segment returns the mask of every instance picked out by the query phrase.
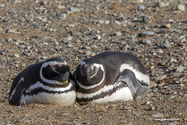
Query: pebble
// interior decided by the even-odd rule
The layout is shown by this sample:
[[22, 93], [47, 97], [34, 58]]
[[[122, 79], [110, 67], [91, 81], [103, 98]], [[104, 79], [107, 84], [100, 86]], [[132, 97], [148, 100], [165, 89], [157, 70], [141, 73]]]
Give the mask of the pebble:
[[157, 76], [155, 80], [158, 81], [168, 78], [167, 77], [166, 75], [160, 75], [158, 76]]
[[149, 45], [152, 44], [152, 41], [146, 38], [142, 38], [144, 39], [140, 40], [140, 44], [141, 43]]
[[187, 43], [187, 41], [186, 37], [184, 37], [178, 42], [183, 43]]
[[96, 39], [99, 40], [101, 40], [102, 37], [100, 35], [96, 35]]
[[144, 10], [146, 8], [142, 5], [139, 5], [138, 8], [140, 10]]
[[169, 123], [166, 125], [178, 125], [175, 123]]
[[148, 23], [152, 22], [151, 18], [148, 16], [142, 16], [142, 22], [147, 23]]
[[159, 7], [165, 7], [167, 5], [163, 2], [158, 2], [157, 5]]
[[115, 36], [121, 36], [123, 34], [120, 32], [115, 32], [115, 34], [114, 32]]
[[106, 24], [108, 25], [110, 22], [111, 21], [106, 20], [105, 23]]
[[185, 5], [181, 4], [180, 3], [177, 7], [177, 9], [181, 11], [185, 11]]
[[81, 10], [81, 9], [73, 7], [70, 7], [69, 10], [73, 12], [76, 12]]
[[157, 85], [160, 87], [162, 87], [166, 84], [163, 82]]
[[157, 86], [157, 83], [153, 81], [150, 81], [150, 88], [153, 88]]
[[169, 24], [165, 24], [161, 25], [161, 28], [170, 28], [172, 26]]
[[138, 37], [153, 36], [154, 34], [154, 32], [152, 31], [148, 31], [140, 33], [139, 32]]
[[168, 43], [164, 43], [166, 44], [162, 44], [162, 47], [167, 48], [171, 48], [171, 45]]
[[152, 117], [161, 117], [165, 116], [161, 113], [156, 113], [152, 114]]
[[65, 19], [66, 18], [66, 14], [62, 13], [60, 14], [59, 15], [60, 20], [61, 19]]
[[171, 75], [177, 77], [182, 75], [182, 73], [178, 72], [174, 73]]
[[154, 111], [155, 109], [155, 107], [151, 107], [148, 109]]
[[130, 110], [132, 108], [129, 106], [123, 106], [123, 109], [126, 110]]
[[184, 67], [183, 66], [179, 66], [176, 68], [176, 72], [183, 72], [184, 71]]
[[87, 50], [85, 53], [86, 56], [89, 56], [93, 53], [91, 51]]

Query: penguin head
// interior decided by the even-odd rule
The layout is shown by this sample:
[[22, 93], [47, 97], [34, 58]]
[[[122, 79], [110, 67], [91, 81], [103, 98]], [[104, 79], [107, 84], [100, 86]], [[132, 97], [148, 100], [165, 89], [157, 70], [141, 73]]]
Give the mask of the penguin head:
[[104, 70], [103, 65], [96, 60], [91, 59], [88, 59], [84, 60], [79, 64], [78, 69], [77, 78], [79, 82], [83, 85], [87, 86], [92, 85], [99, 83], [102, 79], [104, 74]]
[[63, 59], [59, 58], [52, 58], [50, 59], [45, 61], [42, 66], [41, 69], [42, 79], [46, 79], [43, 81], [45, 81], [49, 82], [50, 80], [55, 81], [56, 81], [60, 84], [67, 84], [69, 80], [70, 70], [69, 66], [67, 64]]

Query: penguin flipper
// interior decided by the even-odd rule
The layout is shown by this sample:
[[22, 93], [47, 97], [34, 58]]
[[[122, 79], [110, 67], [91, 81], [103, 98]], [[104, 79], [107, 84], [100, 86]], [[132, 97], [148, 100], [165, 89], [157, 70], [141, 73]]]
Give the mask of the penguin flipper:
[[134, 96], [138, 96], [142, 97], [146, 96], [146, 95], [150, 90], [149, 86], [144, 86], [140, 84], [140, 83], [135, 76], [134, 72], [130, 71], [132, 70], [126, 69], [121, 73], [121, 74], [118, 79], [117, 81], [120, 82], [125, 82], [131, 91]]
[[26, 88], [25, 87], [26, 83], [23, 81], [19, 81], [16, 86], [15, 88], [10, 95], [9, 99], [9, 103], [13, 105], [20, 105], [21, 97], [23, 93], [23, 92]]

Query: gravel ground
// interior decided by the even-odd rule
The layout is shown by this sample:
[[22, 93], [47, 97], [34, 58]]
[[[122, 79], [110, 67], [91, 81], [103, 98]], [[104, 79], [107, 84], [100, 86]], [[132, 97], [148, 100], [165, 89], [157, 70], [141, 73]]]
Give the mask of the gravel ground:
[[[187, 9], [186, 11], [187, 4], [186, 0], [181, 1], [177, 0], [164, 0], [160, 2], [156, 0], [85, 0], [26, 0], [1, 0], [0, 5], [0, 92], [0, 124], [4, 125], [23, 124], [43, 124], [84, 125], [107, 124], [112, 125], [117, 124], [137, 125], [141, 124], [156, 125], [160, 124], [173, 125], [183, 125], [187, 124], [187, 40]], [[53, 57], [61, 57], [67, 61], [73, 72], [81, 60], [105, 51], [115, 51], [128, 52], [137, 56], [146, 67], [151, 79], [151, 92], [145, 97], [134, 101], [120, 102], [113, 102], [105, 104], [94, 104], [82, 105], [76, 104], [69, 107], [60, 107], [56, 105], [34, 104], [17, 107], [8, 104], [8, 95], [11, 84], [16, 75], [28, 66], [34, 63]]]

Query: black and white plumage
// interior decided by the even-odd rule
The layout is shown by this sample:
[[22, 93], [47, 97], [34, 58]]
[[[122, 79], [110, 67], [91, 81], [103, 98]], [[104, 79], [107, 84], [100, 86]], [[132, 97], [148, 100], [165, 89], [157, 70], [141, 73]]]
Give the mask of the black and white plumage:
[[52, 58], [42, 62], [31, 65], [24, 70], [19, 74], [16, 76], [12, 84], [9, 95], [9, 103], [14, 105], [27, 104], [35, 102], [41, 103], [56, 104], [62, 106], [68, 106], [73, 104], [76, 100], [75, 84], [73, 78], [72, 74], [71, 74], [69, 66], [67, 64], [63, 59], [59, 58]]
[[150, 81], [149, 77], [145, 68], [139, 60], [133, 55], [128, 53], [116, 52], [106, 52], [99, 54], [90, 58], [81, 61], [74, 73], [74, 77], [76, 85], [76, 91], [77, 102], [81, 104], [85, 104], [90, 102], [93, 103], [103, 103], [112, 101], [123, 100], [133, 100], [135, 96], [136, 97], [138, 96], [142, 97], [146, 95], [149, 91], [149, 87]]

